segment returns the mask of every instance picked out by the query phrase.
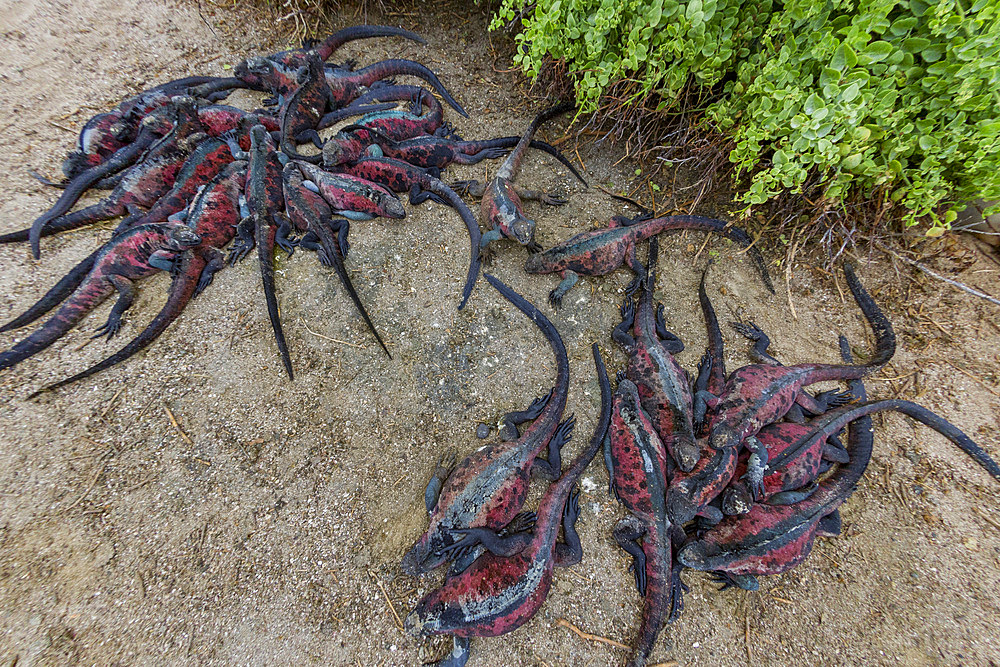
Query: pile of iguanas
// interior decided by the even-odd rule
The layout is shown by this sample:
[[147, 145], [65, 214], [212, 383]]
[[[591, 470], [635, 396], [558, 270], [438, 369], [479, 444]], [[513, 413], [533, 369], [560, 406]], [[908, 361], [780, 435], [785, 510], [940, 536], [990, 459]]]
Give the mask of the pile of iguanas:
[[[1000, 465], [951, 423], [918, 405], [904, 400], [869, 401], [861, 378], [888, 363], [896, 349], [893, 328], [857, 278], [851, 264], [843, 265], [847, 284], [874, 333], [876, 350], [865, 364], [854, 364], [845, 337], [839, 341], [843, 364], [782, 365], [767, 353], [769, 338], [753, 324], [739, 324], [736, 329], [754, 341], [753, 363], [726, 374], [721, 332], [702, 277], [699, 295], [711, 341], [693, 381], [674, 357], [685, 346], [665, 326], [662, 307], [653, 300], [658, 241], [650, 237], [648, 268], [636, 263], [634, 239], [628, 249], [638, 276], [621, 308], [622, 320], [611, 335], [629, 356], [613, 395], [596, 342], [592, 347], [603, 404], [591, 443], [563, 470], [560, 453], [571, 437], [575, 417], [562, 418], [569, 384], [567, 352], [557, 331], [543, 313], [489, 274], [488, 282], [536, 324], [551, 346], [556, 358], [556, 386], [524, 410], [505, 415], [499, 441], [477, 450], [457, 463], [452, 451], [441, 460], [425, 493], [430, 525], [402, 559], [403, 572], [417, 576], [447, 565], [444, 583], [422, 597], [405, 621], [412, 635], [451, 634], [454, 649], [436, 665], [454, 667], [466, 664], [470, 637], [500, 635], [520, 627], [537, 612], [549, 592], [554, 567], [576, 564], [583, 554], [575, 523], [580, 512], [575, 483], [602, 446], [612, 493], [628, 512], [613, 529], [613, 538], [629, 556], [644, 610], [628, 665], [645, 666], [662, 626], [676, 618], [683, 608], [683, 569], [706, 571], [726, 586], [756, 590], [758, 576], [786, 572], [808, 557], [816, 537], [840, 534], [839, 506], [849, 498], [868, 465], [874, 444], [870, 414], [894, 409], [944, 434], [999, 480]], [[535, 511], [523, 510], [532, 474], [550, 481]], [[847, 382], [847, 391], [806, 392], [808, 385], [831, 380]]]
[[[351, 283], [345, 267], [350, 223], [380, 217], [403, 219], [407, 211], [396, 193], [408, 193], [411, 205], [430, 199], [453, 207], [463, 219], [470, 241], [469, 267], [459, 307], [465, 306], [479, 274], [482, 236], [476, 217], [454, 189], [440, 180], [441, 170], [453, 163], [469, 164], [510, 155], [501, 170], [506, 196], [517, 200], [517, 189], [510, 185], [528, 147], [544, 151], [558, 159], [586, 184], [573, 165], [550, 144], [532, 139], [540, 121], [569, 108], [559, 107], [542, 115], [526, 134], [479, 141], [463, 140], [444, 120], [444, 110], [435, 95], [420, 86], [394, 84], [390, 77], [404, 75], [424, 79], [458, 114], [468, 115], [429, 68], [411, 60], [386, 60], [359, 69], [325, 62], [339, 46], [357, 39], [396, 36], [423, 43], [413, 32], [387, 26], [356, 26], [298, 49], [249, 58], [233, 67], [234, 77], [190, 77], [163, 84], [121, 102], [115, 110], [94, 116], [81, 131], [77, 148], [64, 162], [65, 182], [42, 181], [64, 190], [54, 205], [24, 230], [0, 235], [0, 243], [29, 242], [35, 259], [39, 258], [41, 238], [123, 215], [110, 240], [75, 267], [26, 312], [0, 328], [3, 332], [28, 325], [59, 306], [54, 316], [0, 355], [0, 370], [11, 367], [51, 345], [116, 290], [120, 297], [98, 335], [114, 336], [135, 296], [135, 280], [162, 270], [173, 274], [167, 303], [145, 330], [118, 352], [86, 370], [41, 390], [51, 389], [85, 378], [130, 357], [156, 339], [195, 296], [210, 285], [216, 272], [256, 251], [268, 313], [282, 361], [290, 379], [293, 371], [275, 294], [274, 257], [276, 246], [291, 254], [297, 246], [317, 251], [321, 263], [334, 268], [364, 320], [388, 356], [388, 350]], [[259, 109], [247, 110], [218, 103], [239, 88], [266, 93]], [[73, 211], [78, 200], [90, 189], [111, 189], [99, 202]], [[561, 198], [543, 196], [549, 204], [566, 203]], [[232, 242], [227, 263], [221, 251]], [[317, 152], [302, 148], [303, 143], [316, 145]]]
[[[37, 259], [42, 237], [122, 216], [110, 240], [78, 264], [39, 301], [0, 330], [18, 329], [57, 309], [47, 322], [0, 354], [1, 371], [48, 347], [115, 291], [120, 296], [96, 336], [113, 337], [136, 296], [135, 281], [162, 270], [172, 275], [167, 302], [145, 329], [117, 353], [44, 391], [82, 379], [128, 358], [153, 342], [222, 269], [256, 250], [269, 317], [285, 369], [292, 376], [291, 358], [280, 321], [273, 264], [276, 246], [291, 254], [296, 246], [316, 251], [322, 264], [333, 267], [378, 343], [389, 354], [344, 267], [351, 222], [407, 216], [400, 192], [414, 205], [429, 199], [456, 209], [470, 238], [470, 259], [459, 308], [465, 307], [480, 272], [480, 262], [492, 242], [510, 238], [531, 251], [524, 267], [529, 274], [559, 273], [562, 279], [548, 299], [557, 308], [581, 275], [600, 276], [627, 265], [635, 274], [611, 338], [629, 355], [613, 392], [596, 342], [592, 347], [602, 399], [601, 415], [589, 444], [563, 469], [561, 451], [571, 438], [576, 420], [563, 415], [569, 392], [569, 361], [560, 333], [541, 311], [490, 274], [486, 280], [540, 329], [556, 357], [556, 385], [524, 410], [506, 414], [499, 440], [459, 460], [453, 451], [443, 456], [424, 495], [430, 525], [403, 558], [402, 571], [417, 576], [447, 565], [444, 583], [423, 597], [405, 621], [409, 632], [453, 635], [455, 648], [439, 665], [454, 667], [466, 663], [470, 637], [500, 635], [523, 625], [545, 602], [556, 566], [574, 565], [583, 555], [575, 525], [580, 511], [576, 482], [602, 448], [613, 494], [627, 511], [612, 536], [630, 556], [643, 611], [630, 665], [644, 665], [662, 626], [683, 610], [682, 569], [708, 571], [726, 586], [755, 589], [758, 576], [784, 572], [806, 559], [816, 537], [840, 532], [839, 506], [850, 496], [872, 457], [871, 413], [899, 411], [944, 434], [1000, 480], [1000, 467], [959, 429], [918, 405], [902, 400], [868, 401], [861, 378], [889, 362], [896, 348], [893, 328], [846, 263], [847, 285], [875, 335], [875, 350], [866, 363], [854, 364], [846, 339], [839, 340], [843, 364], [783, 365], [767, 353], [769, 338], [751, 323], [736, 325], [753, 342], [753, 363], [726, 375], [720, 328], [702, 280], [699, 294], [710, 342], [693, 381], [674, 357], [684, 346], [667, 328], [654, 296], [659, 234], [675, 229], [721, 233], [744, 246], [772, 294], [773, 288], [759, 249], [742, 229], [714, 219], [687, 215], [618, 217], [542, 252], [535, 239], [536, 224], [521, 207], [527, 198], [558, 206], [567, 200], [514, 185], [529, 147], [547, 152], [585, 181], [556, 148], [533, 137], [542, 123], [573, 108], [563, 103], [542, 111], [522, 135], [470, 142], [456, 135], [432, 91], [387, 79], [402, 74], [424, 79], [457, 113], [466, 114], [430, 69], [410, 60], [385, 60], [360, 69], [326, 62], [338, 47], [355, 39], [396, 36], [423, 43], [413, 32], [386, 26], [356, 26], [296, 49], [245, 59], [230, 78], [188, 77], [146, 90], [88, 121], [64, 167], [63, 195], [26, 230], [0, 235], [0, 243], [28, 241]], [[442, 182], [442, 168], [506, 157], [489, 182]], [[238, 87], [267, 94], [259, 109], [247, 110], [217, 103]], [[532, 475], [550, 482], [535, 511], [524, 509]], [[73, 210], [82, 195], [94, 187], [111, 192], [93, 205]], [[808, 393], [810, 384], [845, 381], [848, 390]], [[458, 193], [481, 197], [479, 221]], [[638, 261], [637, 245], [648, 239], [648, 265]]]

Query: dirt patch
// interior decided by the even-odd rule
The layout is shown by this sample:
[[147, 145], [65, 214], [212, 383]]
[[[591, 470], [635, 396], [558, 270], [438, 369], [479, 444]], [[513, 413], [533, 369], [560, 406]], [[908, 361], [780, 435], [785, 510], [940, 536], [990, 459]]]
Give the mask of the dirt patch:
[[[480, 445], [473, 431], [547, 390], [555, 374], [550, 351], [526, 319], [480, 280], [467, 310], [456, 312], [468, 248], [461, 220], [444, 208], [426, 204], [403, 221], [354, 225], [349, 269], [394, 355], [386, 360], [330, 274], [308, 252], [278, 261], [279, 295], [297, 379], [284, 379], [251, 261], [224, 272], [147, 353], [111, 371], [38, 401], [23, 400], [32, 389], [88, 366], [118, 347], [88, 340], [109, 304], [58, 343], [0, 378], [0, 660], [25, 664], [176, 662], [235, 663], [416, 664], [422, 644], [401, 633], [385, 597], [401, 615], [439, 579], [402, 576], [397, 561], [424, 526], [423, 488], [441, 452], [453, 445], [463, 454]], [[704, 665], [816, 663], [987, 664], [1000, 658], [995, 625], [1000, 609], [997, 484], [942, 438], [900, 417], [876, 418], [876, 450], [868, 475], [844, 510], [845, 536], [820, 542], [809, 560], [790, 574], [763, 579], [760, 593], [720, 592], [703, 576], [691, 572], [684, 616], [661, 634], [653, 659]], [[140, 0], [65, 3], [37, 0], [0, 8], [3, 172], [0, 232], [23, 228], [56, 197], [26, 174], [32, 168], [54, 175], [82, 120], [144, 86], [195, 73], [223, 74], [222, 64], [276, 45], [272, 33], [238, 15]], [[872, 397], [906, 396], [940, 412], [1000, 457], [998, 310], [878, 257], [860, 272], [900, 332], [900, 350], [891, 366], [869, 384]], [[839, 332], [863, 349], [871, 339], [841, 280], [804, 261], [788, 273], [790, 292], [768, 297], [749, 264], [726, 243], [695, 235], [664, 237], [657, 297], [666, 305], [667, 324], [689, 345], [680, 361], [693, 369], [706, 342], [695, 288], [708, 255], [720, 257], [709, 283], [722, 320], [743, 313], [771, 333], [782, 361], [836, 360]], [[606, 472], [594, 463], [582, 501], [583, 563], [557, 573], [554, 589], [537, 618], [509, 636], [474, 641], [472, 664], [619, 664], [623, 650], [584, 641], [556, 623], [561, 617], [592, 633], [631, 643], [640, 608], [625, 558], [610, 537], [621, 510], [606, 494]], [[496, 71], [483, 15], [460, 4], [425, 5], [398, 20], [428, 36], [428, 47], [378, 39], [343, 51], [365, 63], [388, 57], [412, 57], [437, 70], [473, 118], [450, 117], [468, 138], [516, 134], [533, 114], [512, 74]], [[628, 277], [623, 270], [605, 279], [585, 279], [551, 316], [570, 350], [572, 383], [567, 411], [578, 414], [576, 449], [592, 430], [599, 400], [588, 345], [600, 340], [614, 370], [625, 360], [608, 339]], [[0, 246], [0, 318], [18, 314], [110, 234], [106, 227], [46, 239], [39, 264], [21, 246]], [[564, 208], [539, 210], [541, 244], [550, 245], [622, 211], [595, 186], [585, 191], [549, 158], [533, 155], [522, 177], [527, 185], [566, 192], [571, 202]], [[614, 145], [571, 142], [563, 148], [582, 159], [591, 182], [619, 190], [632, 185], [634, 167]], [[523, 273], [524, 250], [504, 246], [489, 269], [539, 305], [557, 280]], [[954, 242], [944, 242], [937, 267], [985, 290], [996, 285], [997, 268]], [[161, 306], [166, 279], [147, 281], [119, 339], [134, 336]], [[726, 330], [729, 363], [745, 361], [745, 343]], [[453, 170], [456, 178], [484, 175], [479, 166]]]

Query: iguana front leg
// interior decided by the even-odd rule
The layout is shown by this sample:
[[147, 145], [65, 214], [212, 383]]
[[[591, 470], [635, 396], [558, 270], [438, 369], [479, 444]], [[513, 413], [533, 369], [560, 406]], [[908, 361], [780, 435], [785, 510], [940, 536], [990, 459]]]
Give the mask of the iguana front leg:
[[522, 200], [529, 200], [538, 201], [547, 205], [554, 206], [561, 206], [566, 204], [569, 200], [557, 194], [530, 190], [520, 188], [514, 185], [514, 189]]
[[613, 536], [617, 544], [633, 558], [632, 569], [634, 573], [636, 587], [641, 596], [645, 596], [646, 582], [646, 557], [641, 545], [636, 542], [648, 532], [644, 524], [636, 517], [630, 514], [619, 521], [613, 529]]
[[568, 269], [560, 273], [562, 280], [557, 287], [550, 292], [549, 297], [550, 304], [555, 308], [561, 308], [563, 299], [565, 295], [577, 282], [579, 278], [578, 274]]
[[470, 196], [474, 198], [480, 198], [485, 194], [487, 185], [486, 183], [476, 180], [463, 180], [450, 183], [449, 187], [460, 194]]
[[556, 544], [554, 548], [554, 558], [556, 566], [565, 567], [571, 566], [582, 560], [583, 552], [579, 536], [575, 527], [580, 513], [579, 500], [580, 493], [578, 489], [573, 489], [563, 509], [562, 525], [564, 542]]
[[119, 292], [119, 297], [112, 309], [106, 322], [98, 328], [92, 338], [98, 338], [105, 336], [109, 340], [116, 335], [121, 326], [122, 315], [134, 302], [136, 292], [134, 283], [126, 277], [115, 274], [111, 274], [105, 277], [115, 288]]
[[501, 421], [502, 425], [500, 432], [500, 436], [502, 440], [509, 442], [519, 439], [519, 433], [517, 427], [521, 424], [537, 418], [548, 403], [552, 395], [552, 390], [544, 396], [537, 398], [530, 404], [528, 408], [522, 411], [515, 411], [505, 414]]
[[531, 474], [549, 480], [555, 480], [559, 478], [561, 473], [561, 457], [560, 450], [571, 439], [573, 429], [575, 425], [575, 416], [571, 415], [568, 419], [562, 422], [548, 443], [547, 459], [536, 457], [531, 468]]

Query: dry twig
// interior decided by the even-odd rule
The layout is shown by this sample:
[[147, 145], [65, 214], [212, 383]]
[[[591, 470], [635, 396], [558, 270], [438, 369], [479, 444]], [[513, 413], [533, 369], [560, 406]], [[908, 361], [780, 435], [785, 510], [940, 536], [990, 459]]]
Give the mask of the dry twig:
[[557, 625], [567, 628], [582, 638], [588, 640], [602, 643], [621, 648], [630, 649], [631, 647], [611, 639], [585, 632], [565, 619], [561, 618], [557, 620]]

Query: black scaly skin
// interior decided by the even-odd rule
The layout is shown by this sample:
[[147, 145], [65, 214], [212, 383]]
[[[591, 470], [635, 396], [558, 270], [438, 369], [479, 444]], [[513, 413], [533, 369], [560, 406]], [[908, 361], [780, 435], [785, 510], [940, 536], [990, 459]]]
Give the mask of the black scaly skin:
[[[428, 572], [448, 562], [452, 557], [445, 551], [457, 543], [452, 533], [456, 529], [482, 527], [497, 531], [508, 525], [520, 511], [527, 496], [531, 473], [537, 473], [552, 479], [558, 476], [561, 467], [559, 449], [569, 438], [574, 421], [573, 416], [559, 424], [567, 399], [569, 376], [569, 366], [565, 347], [557, 330], [539, 310], [496, 278], [487, 273], [486, 280], [537, 325], [551, 346], [557, 362], [556, 383], [534, 422], [514, 441], [495, 442], [472, 453], [454, 467], [443, 484], [430, 513], [429, 527], [404, 556], [401, 566], [404, 572], [414, 575]], [[547, 449], [547, 461], [538, 458]]]
[[481, 234], [478, 223], [471, 211], [458, 195], [440, 180], [430, 175], [424, 170], [402, 161], [386, 158], [363, 158], [348, 166], [342, 168], [342, 172], [379, 183], [396, 192], [408, 192], [415, 186], [431, 192], [443, 198], [459, 213], [466, 225], [470, 240], [470, 264], [459, 308], [463, 309], [471, 294], [480, 271], [480, 244]]
[[86, 277], [103, 250], [103, 245], [81, 261], [72, 269], [38, 301], [22, 314], [0, 328], [0, 332], [13, 330], [27, 325], [35, 321], [67, 298]]
[[[852, 380], [851, 391], [862, 403], [832, 410], [810, 422], [810, 432], [801, 438], [801, 447], [809, 447], [812, 442], [828, 438], [850, 422], [849, 462], [818, 484], [814, 492], [791, 504], [757, 504], [746, 514], [727, 518], [684, 547], [678, 555], [684, 564], [702, 570], [713, 571], [726, 580], [748, 589], [756, 588], [756, 576], [784, 572], [803, 561], [809, 555], [815, 536], [828, 533], [840, 524], [837, 509], [853, 492], [871, 457], [873, 435], [870, 414], [885, 410], [900, 411], [938, 431], [970, 455], [996, 479], [1000, 479], [1000, 466], [960, 430], [939, 416], [912, 402], [895, 399], [867, 402], [861, 380]], [[843, 338], [840, 351], [846, 362], [850, 363], [849, 347]]]
[[278, 154], [265, 127], [259, 124], [251, 129], [251, 146], [245, 191], [258, 257], [258, 261], [269, 318], [283, 364], [290, 380], [295, 379], [286, 340], [280, 320], [274, 280], [274, 249], [279, 227], [274, 215], [284, 210], [284, 198], [282, 184], [282, 165]]
[[122, 221], [116, 229], [116, 234], [135, 225], [165, 221], [171, 216], [186, 209], [194, 198], [200, 188], [213, 180], [229, 164], [234, 161], [230, 145], [224, 139], [210, 138], [203, 141], [194, 148], [177, 173], [170, 191], [164, 194], [148, 211], [129, 216]]
[[378, 132], [393, 141], [401, 141], [428, 134], [435, 134], [441, 132], [443, 127], [443, 110], [437, 100], [427, 91], [422, 88], [412, 110], [399, 109], [389, 110], [367, 114], [355, 122], [351, 127], [355, 130], [362, 128]]
[[[412, 75], [428, 81], [454, 109], [464, 116], [469, 116], [454, 99], [433, 72], [421, 64], [408, 60], [394, 59], [375, 63], [360, 70], [349, 70], [333, 67], [323, 68], [330, 91], [333, 109], [347, 106], [383, 79], [399, 75]], [[286, 99], [297, 89], [298, 70], [306, 64], [308, 56], [304, 53], [290, 55], [286, 63], [280, 64], [263, 57], [252, 57], [234, 68], [234, 74], [245, 86], [254, 90], [270, 92], [279, 99]]]
[[707, 294], [706, 283], [708, 272], [715, 260], [711, 260], [703, 273], [699, 286], [699, 299], [706, 325], [708, 340], [708, 345], [705, 353], [699, 365], [699, 372], [694, 386], [695, 392], [706, 391], [714, 395], [719, 395], [724, 387], [727, 375], [726, 371], [724, 353], [724, 344], [721, 329], [713, 306]]
[[526, 272], [533, 274], [559, 273], [564, 280], [550, 293], [550, 302], [556, 307], [560, 306], [563, 298], [576, 282], [579, 275], [607, 275], [626, 263], [637, 275], [628, 289], [634, 290], [645, 271], [636, 259], [636, 247], [639, 242], [668, 231], [687, 229], [719, 233], [743, 245], [757, 268], [766, 287], [774, 294], [774, 290], [763, 257], [744, 230], [719, 220], [700, 216], [680, 215], [652, 218], [645, 215], [632, 219], [616, 217], [609, 222], [608, 227], [579, 233], [567, 240], [542, 252], [530, 255], [525, 265]]
[[165, 305], [143, 331], [119, 351], [76, 375], [44, 387], [30, 395], [29, 399], [43, 393], [84, 379], [124, 361], [153, 343], [181, 313], [193, 297], [205, 289], [211, 282], [215, 273], [226, 265], [220, 250], [231, 241], [235, 233], [235, 227], [240, 218], [239, 200], [245, 180], [247, 164], [244, 160], [229, 164], [214, 180], [201, 191], [192, 203], [185, 222], [201, 237], [201, 244], [182, 254], [175, 268]]
[[295, 143], [306, 136], [318, 137], [316, 130], [328, 106], [334, 106], [331, 92], [324, 76], [322, 62], [315, 56], [306, 56], [306, 65], [299, 69], [297, 81], [298, 86], [282, 107], [280, 116], [281, 130], [280, 148], [287, 155], [295, 159], [303, 160], [318, 164], [322, 155], [305, 156], [298, 153]]
[[[316, 249], [322, 264], [334, 268], [345, 289], [368, 327], [388, 357], [392, 358], [353, 285], [344, 265], [344, 252], [339, 239], [335, 237], [332, 226], [332, 210], [322, 197], [303, 186], [304, 179], [301, 172], [295, 164], [290, 163], [285, 166], [283, 173], [283, 189], [287, 216], [295, 228], [307, 234], [298, 243], [303, 247], [308, 247], [313, 238], [318, 245]], [[341, 222], [340, 230], [346, 239], [347, 220]]]
[[[468, 658], [469, 636], [498, 636], [515, 630], [534, 616], [544, 603], [551, 586], [554, 568], [573, 565], [582, 559], [583, 551], [575, 525], [579, 514], [579, 493], [574, 491], [578, 479], [596, 454], [607, 432], [611, 412], [610, 387], [596, 342], [592, 347], [602, 396], [601, 415], [590, 443], [548, 488], [539, 503], [536, 522], [532, 534], [521, 532], [501, 538], [496, 531], [481, 528], [459, 531], [468, 542], [484, 545], [488, 551], [479, 557], [466, 569], [447, 578], [442, 587], [427, 594], [406, 618], [406, 630], [410, 635], [449, 634], [454, 637], [454, 649], [445, 661], [436, 663], [437, 667], [461, 667]], [[561, 526], [565, 542], [556, 542]]]
[[133, 282], [165, 268], [178, 253], [199, 243], [201, 239], [191, 230], [178, 222], [138, 226], [106, 244], [90, 272], [83, 282], [47, 322], [8, 350], [0, 354], [0, 370], [9, 368], [45, 349], [67, 332], [116, 290], [121, 294], [106, 323], [98, 329], [98, 335], [114, 336], [120, 326], [121, 316], [133, 303], [135, 292]]
[[[496, 174], [485, 187], [481, 204], [481, 217], [489, 224], [492, 234], [488, 233], [485, 238], [487, 243], [500, 237], [511, 238], [531, 249], [537, 249], [534, 239], [536, 222], [524, 215], [521, 201], [528, 193], [517, 188], [514, 184], [531, 140], [540, 125], [550, 119], [575, 108], [571, 103], [563, 103], [545, 110], [537, 115], [512, 151], [501, 165]], [[565, 200], [548, 197], [542, 200], [551, 204], [565, 203]]]
[[[866, 364], [802, 364], [791, 366], [777, 366], [762, 364], [745, 366], [731, 373], [722, 392], [717, 399], [702, 392], [695, 395], [694, 414], [696, 423], [706, 419], [708, 432], [706, 449], [697, 466], [689, 473], [680, 472], [673, 477], [667, 499], [672, 520], [679, 525], [686, 523], [720, 494], [732, 479], [741, 447], [752, 448], [758, 459], [750, 461], [748, 472], [750, 481], [761, 478], [761, 465], [766, 464], [766, 449], [753, 437], [761, 428], [782, 418], [801, 397], [802, 389], [810, 384], [830, 380], [856, 380], [889, 362], [895, 351], [895, 337], [891, 324], [857, 278], [852, 265], [845, 262], [844, 269], [849, 288], [876, 337], [875, 354]], [[754, 480], [752, 491], [756, 497], [761, 490]]]
[[630, 513], [616, 525], [613, 534], [620, 547], [632, 556], [637, 588], [644, 599], [641, 624], [636, 645], [628, 662], [630, 666], [643, 667], [664, 621], [675, 616], [681, 607], [682, 587], [678, 571], [673, 566], [672, 541], [674, 530], [668, 517], [664, 500], [668, 477], [672, 468], [667, 449], [657, 433], [653, 422], [643, 409], [637, 386], [630, 379], [622, 378], [616, 390], [605, 455], [614, 494]]
[[131, 168], [108, 197], [93, 205], [77, 211], [51, 219], [44, 215], [35, 220], [29, 232], [29, 240], [33, 255], [37, 259], [40, 255], [39, 242], [44, 228], [51, 233], [56, 233], [120, 215], [126, 211], [133, 212], [151, 206], [172, 187], [175, 176], [190, 153], [207, 135], [199, 119], [193, 98], [187, 97], [175, 97], [173, 103], [176, 108], [176, 125], [169, 133], [153, 145], [138, 164]]

